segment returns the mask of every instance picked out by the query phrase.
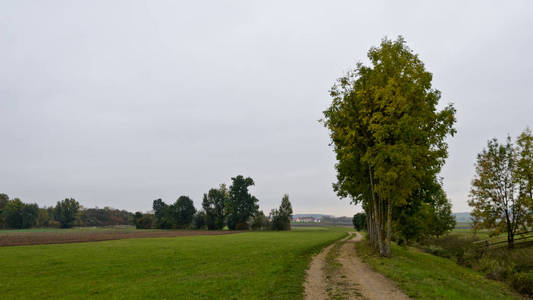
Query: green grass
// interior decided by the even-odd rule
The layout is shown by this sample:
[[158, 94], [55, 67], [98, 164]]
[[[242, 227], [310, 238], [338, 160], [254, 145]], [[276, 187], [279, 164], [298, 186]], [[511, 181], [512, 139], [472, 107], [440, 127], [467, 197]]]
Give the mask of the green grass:
[[328, 230], [318, 229], [294, 230], [290, 232], [254, 232], [230, 235], [132, 239], [87, 243], [6, 247], [0, 248], [0, 299], [87, 298], [150, 298], [251, 299], [297, 299], [302, 297], [305, 270], [313, 254], [318, 252], [322, 247], [344, 237], [346, 228], [328, 228]]
[[410, 248], [405, 248], [392, 244], [393, 258], [381, 258], [376, 256], [366, 242], [356, 243], [356, 249], [366, 262], [370, 264], [374, 269], [395, 281], [398, 285], [408, 296], [418, 299], [516, 299], [520, 297], [511, 291], [509, 287], [503, 283], [487, 279], [484, 275], [471, 269], [460, 266], [451, 260], [435, 256]]

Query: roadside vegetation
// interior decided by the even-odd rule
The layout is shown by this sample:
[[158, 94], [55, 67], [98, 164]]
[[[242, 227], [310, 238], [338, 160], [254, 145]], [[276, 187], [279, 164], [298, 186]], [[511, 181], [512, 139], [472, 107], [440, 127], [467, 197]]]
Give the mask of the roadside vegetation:
[[408, 296], [418, 299], [518, 299], [521, 297], [504, 283], [488, 279], [483, 273], [458, 265], [454, 261], [425, 253], [410, 247], [403, 247], [392, 243], [392, 258], [384, 259], [377, 256], [367, 241], [356, 243], [356, 250], [359, 256], [376, 270], [395, 281], [398, 285]]
[[427, 239], [415, 245], [428, 253], [448, 259], [461, 266], [467, 267], [477, 271], [486, 276], [486, 278], [501, 281], [506, 283], [520, 293], [524, 295], [533, 296], [533, 244], [529, 241], [522, 243], [518, 243], [514, 249], [509, 249], [499, 242], [507, 243], [507, 237], [505, 233], [497, 236], [490, 236], [489, 231], [455, 230], [451, 234], [442, 237]]
[[254, 232], [224, 235], [167, 238], [133, 239], [87, 243], [7, 247], [0, 247], [0, 299], [64, 298], [68, 299], [93, 298], [165, 298], [169, 299], [186, 298], [264, 299], [301, 299], [303, 295], [303, 284], [306, 269], [313, 255], [325, 246], [345, 236], [347, 228], [332, 227], [328, 228], [308, 228], [286, 232]]

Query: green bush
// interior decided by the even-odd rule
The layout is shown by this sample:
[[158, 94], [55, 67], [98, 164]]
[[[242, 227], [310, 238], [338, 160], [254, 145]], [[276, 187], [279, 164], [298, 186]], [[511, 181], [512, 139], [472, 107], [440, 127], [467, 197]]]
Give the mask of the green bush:
[[134, 217], [135, 223], [137, 229], [151, 229], [155, 220], [154, 221], [154, 216], [151, 214], [143, 214], [139, 212], [137, 212]]
[[524, 272], [516, 272], [518, 273], [514, 273], [511, 279], [511, 284], [513, 288], [522, 294], [528, 295], [529, 296], [533, 296], [533, 273], [531, 272], [528, 273]]
[[533, 247], [516, 249], [510, 250], [505, 247], [499, 248], [487, 248], [480, 244], [472, 244], [477, 239], [472, 236], [456, 235], [449, 235], [439, 238], [427, 239], [420, 247], [426, 252], [438, 256], [454, 259], [458, 264], [478, 270], [485, 274], [487, 278], [506, 282], [510, 284], [514, 289], [523, 294], [530, 295], [533, 288]]
[[510, 264], [504, 260], [498, 260], [493, 258], [487, 257], [482, 257], [479, 261], [478, 269], [486, 274], [489, 279], [504, 281], [506, 279], [511, 275], [513, 271], [512, 264]]

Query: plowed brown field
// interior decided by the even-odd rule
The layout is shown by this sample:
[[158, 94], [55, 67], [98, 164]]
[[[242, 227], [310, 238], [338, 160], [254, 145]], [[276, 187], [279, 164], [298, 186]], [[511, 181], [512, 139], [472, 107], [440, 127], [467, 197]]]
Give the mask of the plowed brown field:
[[13, 246], [28, 245], [47, 244], [70, 243], [87, 242], [113, 240], [135, 238], [146, 238], [169, 237], [203, 235], [216, 235], [237, 233], [240, 231], [227, 231], [187, 230], [159, 230], [155, 231], [131, 230], [122, 231], [118, 230], [101, 231], [95, 230], [80, 231], [72, 230], [66, 230], [63, 232], [59, 231], [45, 232], [25, 232], [4, 234], [0, 233], [0, 246]]

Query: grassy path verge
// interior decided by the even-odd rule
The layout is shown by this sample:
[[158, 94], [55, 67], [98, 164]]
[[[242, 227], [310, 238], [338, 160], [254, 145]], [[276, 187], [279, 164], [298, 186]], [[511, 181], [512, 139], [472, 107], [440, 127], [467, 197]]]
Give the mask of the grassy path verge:
[[418, 299], [518, 299], [522, 298], [503, 283], [487, 279], [483, 274], [458, 265], [451, 260], [420, 252], [415, 250], [392, 245], [393, 258], [381, 258], [375, 255], [365, 240], [355, 244], [357, 252], [362, 259], [377, 271], [392, 279], [408, 296]]

